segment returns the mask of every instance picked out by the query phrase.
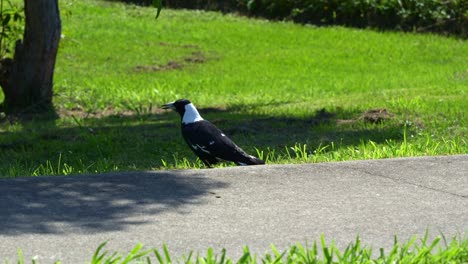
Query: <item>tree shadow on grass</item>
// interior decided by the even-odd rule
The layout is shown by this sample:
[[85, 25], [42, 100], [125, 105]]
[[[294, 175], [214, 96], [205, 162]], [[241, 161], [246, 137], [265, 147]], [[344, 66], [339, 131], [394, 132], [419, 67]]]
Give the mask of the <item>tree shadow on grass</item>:
[[[175, 112], [155, 110], [140, 110], [133, 114], [97, 116], [79, 119], [73, 124], [59, 126], [33, 123], [23, 124], [22, 130], [15, 132], [0, 132], [4, 138], [0, 140], [0, 176], [20, 176], [30, 174], [72, 174], [117, 171], [148, 170], [174, 166], [178, 161], [185, 158], [192, 163], [197, 160], [182, 138], [180, 130], [180, 118]], [[243, 105], [224, 108], [200, 108], [201, 114], [220, 128], [240, 146], [248, 152], [255, 155], [257, 150], [275, 150], [279, 153], [296, 144], [307, 144], [309, 150], [333, 143], [337, 147], [351, 147], [359, 145], [370, 140], [377, 143], [383, 143], [387, 140], [402, 141], [404, 126], [388, 112], [383, 109], [367, 111], [337, 109], [332, 111], [321, 109], [307, 116], [299, 117], [276, 116], [255, 111], [256, 107], [265, 107]], [[273, 107], [283, 103], [275, 103], [266, 107]], [[27, 171], [17, 168], [29, 168]]]
[[225, 183], [204, 177], [199, 173], [187, 174], [180, 170], [170, 172], [142, 172], [78, 176], [74, 177], [42, 177], [11, 179], [0, 179], [0, 235], [37, 234], [62, 234], [85, 232], [105, 232], [121, 230], [132, 226], [154, 221], [158, 214], [169, 211], [185, 215], [184, 205], [201, 203], [210, 196], [214, 196], [216, 190], [227, 187]]

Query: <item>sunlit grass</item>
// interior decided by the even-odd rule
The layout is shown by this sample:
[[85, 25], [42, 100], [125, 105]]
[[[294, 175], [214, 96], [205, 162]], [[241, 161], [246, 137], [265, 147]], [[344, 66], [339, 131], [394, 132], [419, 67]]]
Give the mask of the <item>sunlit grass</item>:
[[[433, 241], [429, 241], [427, 234], [418, 241], [416, 235], [407, 242], [401, 243], [395, 236], [393, 247], [387, 251], [382, 248], [364, 246], [359, 236], [344, 249], [339, 249], [333, 241], [327, 242], [323, 235], [318, 243], [314, 242], [310, 245], [305, 245], [298, 243], [283, 251], [271, 244], [271, 251], [263, 255], [258, 255], [250, 250], [246, 245], [243, 249], [243, 255], [236, 261], [229, 257], [228, 252], [224, 249], [218, 254], [211, 248], [207, 249], [206, 253], [192, 252], [181, 257], [172, 255], [165, 244], [161, 250], [153, 248], [144, 248], [142, 244], [138, 244], [128, 253], [109, 252], [105, 250], [106, 242], [101, 244], [96, 250], [89, 263], [96, 264], [159, 263], [159, 264], [180, 263], [207, 264], [228, 264], [232, 263], [245, 264], [264, 263], [293, 264], [356, 264], [361, 263], [384, 264], [396, 263], [403, 264], [424, 263], [428, 264], [451, 263], [466, 263], [468, 259], [468, 239], [455, 238], [448, 242], [444, 236], [436, 237]], [[17, 264], [26, 263], [20, 250]], [[32, 263], [39, 263], [33, 259]]]

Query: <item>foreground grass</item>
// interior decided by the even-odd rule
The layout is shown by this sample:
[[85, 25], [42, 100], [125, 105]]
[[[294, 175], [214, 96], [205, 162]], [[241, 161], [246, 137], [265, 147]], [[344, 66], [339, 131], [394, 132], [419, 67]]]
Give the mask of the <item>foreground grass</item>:
[[436, 36], [377, 32], [336, 27], [318, 28], [287, 23], [276, 23], [208, 12], [165, 10], [159, 20], [154, 20], [154, 9], [96, 0], [61, 0], [63, 34], [55, 74], [55, 105], [61, 118], [53, 121], [4, 121], [0, 126], [0, 177], [12, 177], [30, 175], [57, 175], [114, 171], [201, 167], [181, 138], [177, 114], [158, 111], [156, 106], [180, 98], [189, 98], [200, 108], [204, 117], [214, 122], [248, 152], [260, 155], [270, 163], [315, 162], [430, 155], [442, 155], [468, 153], [467, 137], [468, 47], [465, 41]]
[[[211, 248], [206, 251], [206, 255], [194, 255], [192, 251], [187, 255], [177, 259], [169, 253], [168, 248], [164, 245], [162, 251], [157, 249], [143, 249], [143, 244], [137, 244], [127, 255], [116, 252], [111, 253], [105, 250], [106, 243], [102, 243], [97, 249], [91, 259], [91, 264], [159, 263], [183, 263], [212, 264], [236, 263], [240, 264], [267, 263], [290, 264], [294, 263], [311, 264], [333, 263], [342, 264], [367, 263], [384, 264], [397, 263], [401, 264], [412, 263], [424, 263], [429, 264], [450, 263], [459, 264], [468, 262], [468, 239], [454, 239], [448, 242], [444, 237], [437, 237], [431, 242], [426, 234], [419, 242], [415, 236], [406, 243], [400, 243], [395, 236], [393, 247], [387, 252], [381, 247], [377, 253], [370, 247], [363, 246], [359, 237], [348, 245], [344, 250], [340, 250], [333, 242], [327, 243], [322, 235], [320, 243], [314, 242], [312, 246], [297, 244], [284, 251], [278, 250], [275, 246], [271, 245], [271, 253], [267, 253], [263, 256], [258, 256], [250, 251], [248, 247], [244, 247], [243, 254], [237, 261], [231, 259], [224, 248], [219, 255]], [[26, 263], [20, 250], [18, 263]], [[32, 263], [38, 263], [34, 259]]]

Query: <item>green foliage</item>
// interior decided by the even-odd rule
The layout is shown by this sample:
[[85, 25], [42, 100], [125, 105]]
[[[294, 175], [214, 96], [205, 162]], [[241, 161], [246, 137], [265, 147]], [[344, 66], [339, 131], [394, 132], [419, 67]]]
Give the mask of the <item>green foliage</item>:
[[[271, 253], [266, 253], [260, 262], [267, 264], [288, 264], [299, 263], [306, 264], [310, 263], [323, 264], [333, 263], [342, 264], [373, 263], [377, 264], [394, 263], [406, 264], [413, 263], [465, 263], [468, 259], [468, 239], [458, 239], [454, 238], [450, 243], [443, 246], [440, 245], [441, 237], [437, 237], [428, 245], [428, 233], [426, 232], [420, 243], [416, 242], [417, 237], [415, 236], [406, 243], [400, 244], [395, 236], [393, 247], [386, 254], [384, 249], [380, 247], [379, 254], [376, 258], [373, 254], [371, 247], [363, 247], [359, 236], [342, 251], [336, 246], [334, 242], [327, 243], [323, 235], [320, 238], [320, 247], [315, 241], [311, 247], [305, 246], [299, 243], [284, 251], [279, 250], [273, 245], [271, 245]], [[225, 249], [222, 249], [219, 256], [214, 254], [214, 250], [210, 247], [207, 251], [205, 257], [199, 256], [195, 257], [193, 252], [177, 261], [172, 258], [166, 245], [163, 245], [163, 255], [156, 249], [151, 250], [155, 256], [154, 263], [164, 264], [175, 263], [206, 264], [230, 264], [235, 262], [227, 256]], [[136, 262], [91, 262], [92, 264], [111, 263], [153, 263], [148, 255], [150, 250], [140, 252], [142, 244], [138, 244], [128, 255], [126, 259], [131, 255]], [[234, 263], [243, 264], [252, 264], [257, 263], [257, 256], [251, 252], [248, 247], [244, 247], [243, 255]], [[105, 244], [105, 243], [100, 246], [99, 251]]]
[[7, 0], [0, 0], [0, 40], [0, 59], [7, 57], [13, 57], [14, 47], [16, 41], [21, 38], [24, 28], [24, 16], [23, 7], [15, 4], [17, 3]]
[[105, 243], [100, 244], [94, 254], [90, 263], [93, 264], [119, 264], [140, 263], [144, 263], [139, 261], [145, 259], [150, 259], [146, 256], [153, 250], [142, 250], [143, 244], [139, 243], [125, 256], [120, 255], [115, 252], [109, 255], [108, 251], [101, 252], [107, 243], [108, 242], [103, 242]]
[[[156, 249], [143, 250], [143, 245], [139, 242], [128, 254], [124, 255], [114, 252], [102, 251], [108, 242], [102, 243], [96, 250], [89, 264], [134, 264], [153, 263], [166, 264], [175, 263], [198, 264], [254, 264], [258, 263], [271, 264], [354, 264], [362, 263], [377, 264], [397, 263], [402, 264], [425, 263], [429, 264], [448, 263], [466, 263], [468, 259], [468, 239], [453, 238], [448, 244], [444, 236], [436, 238], [429, 244], [427, 231], [425, 235], [418, 244], [416, 235], [405, 243], [401, 244], [395, 236], [393, 247], [386, 253], [383, 248], [379, 248], [379, 254], [375, 254], [372, 247], [363, 247], [359, 236], [342, 251], [333, 242], [327, 243], [323, 235], [320, 238], [320, 243], [314, 242], [311, 248], [298, 243], [283, 252], [271, 244], [271, 253], [266, 253], [260, 261], [257, 260], [257, 255], [250, 251], [248, 247], [244, 247], [243, 254], [236, 262], [228, 257], [226, 250], [222, 249], [220, 255], [215, 254], [213, 248], [208, 249], [205, 256], [196, 255], [191, 252], [186, 256], [176, 259], [171, 255], [166, 245], [163, 245], [162, 253]], [[21, 249], [18, 253], [18, 263], [25, 264]], [[441, 245], [442, 238], [446, 245]], [[33, 264], [38, 262], [32, 260]]]
[[442, 0], [388, 0], [384, 1], [380, 0], [354, 0], [350, 1], [328, 0], [240, 0], [241, 3], [246, 6], [250, 14], [265, 16], [269, 18], [281, 19], [288, 18], [301, 23], [309, 23], [321, 25], [343, 25], [357, 27], [371, 27], [383, 29], [400, 29], [406, 31], [429, 31], [456, 34], [466, 38], [468, 33], [466, 27], [468, 20], [467, 5], [465, 1], [453, 0], [446, 1]]

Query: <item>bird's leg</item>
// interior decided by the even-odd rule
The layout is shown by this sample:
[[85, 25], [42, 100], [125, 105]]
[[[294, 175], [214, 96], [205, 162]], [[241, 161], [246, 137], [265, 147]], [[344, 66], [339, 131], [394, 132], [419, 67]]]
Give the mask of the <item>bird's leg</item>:
[[208, 160], [202, 159], [203, 162], [207, 168], [212, 168], [212, 165]]

